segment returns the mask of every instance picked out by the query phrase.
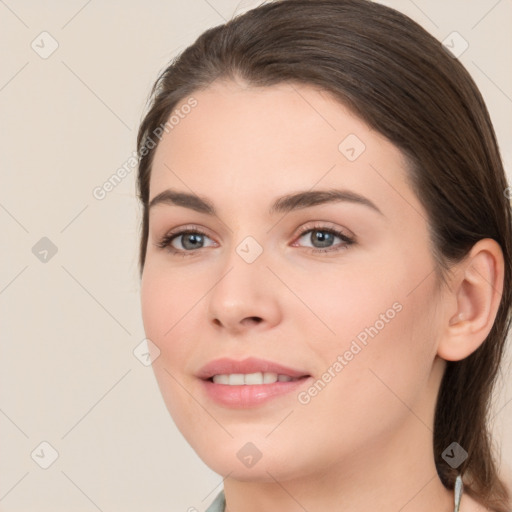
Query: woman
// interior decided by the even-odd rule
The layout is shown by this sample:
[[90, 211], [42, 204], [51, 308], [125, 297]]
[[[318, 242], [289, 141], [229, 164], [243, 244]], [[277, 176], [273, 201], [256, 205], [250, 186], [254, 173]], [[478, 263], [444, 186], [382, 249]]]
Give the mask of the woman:
[[512, 227], [506, 180], [491, 121], [479, 91], [463, 66], [420, 26], [397, 11], [365, 0], [282, 0], [263, 5], [204, 33], [163, 72], [153, 87], [151, 105], [139, 128], [139, 195], [143, 208], [140, 258], [142, 311], [145, 331], [159, 355], [152, 364], [166, 406], [184, 437], [208, 466], [224, 477], [224, 487], [208, 511], [338, 510], [349, 511], [511, 511], [509, 491], [499, 477], [488, 431], [489, 402], [510, 325], [512, 261]]

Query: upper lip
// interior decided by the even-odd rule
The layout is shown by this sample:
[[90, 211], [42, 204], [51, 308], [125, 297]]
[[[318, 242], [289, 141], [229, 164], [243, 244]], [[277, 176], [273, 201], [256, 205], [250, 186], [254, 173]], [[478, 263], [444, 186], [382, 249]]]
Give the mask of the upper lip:
[[261, 372], [274, 373], [281, 375], [285, 375], [296, 378], [310, 375], [307, 372], [287, 367], [271, 361], [251, 357], [239, 361], [227, 358], [216, 359], [208, 363], [199, 370], [197, 377], [206, 380], [211, 378], [215, 375], [234, 374], [248, 374]]

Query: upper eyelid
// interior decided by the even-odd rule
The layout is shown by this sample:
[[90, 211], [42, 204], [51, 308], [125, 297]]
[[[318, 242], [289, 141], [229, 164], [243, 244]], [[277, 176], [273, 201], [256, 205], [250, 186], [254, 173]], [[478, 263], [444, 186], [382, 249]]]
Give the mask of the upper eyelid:
[[331, 222], [327, 221], [311, 221], [315, 224], [309, 226], [308, 223], [301, 225], [298, 229], [298, 234], [302, 235], [310, 231], [316, 230], [323, 231], [334, 231], [339, 232], [344, 235], [350, 238], [355, 238], [355, 234], [347, 228], [339, 226]]
[[[297, 232], [295, 236], [302, 235], [311, 230], [323, 230], [327, 231], [332, 230], [342, 232], [344, 235], [347, 230], [346, 236], [355, 236], [347, 228], [339, 227], [333, 223], [328, 221], [309, 221], [314, 223], [314, 225], [308, 225], [308, 223], [303, 224], [296, 230]], [[212, 238], [208, 233], [209, 230], [195, 225], [186, 225], [165, 232], [161, 237], [183, 235], [181, 234], [192, 232], [197, 232]]]

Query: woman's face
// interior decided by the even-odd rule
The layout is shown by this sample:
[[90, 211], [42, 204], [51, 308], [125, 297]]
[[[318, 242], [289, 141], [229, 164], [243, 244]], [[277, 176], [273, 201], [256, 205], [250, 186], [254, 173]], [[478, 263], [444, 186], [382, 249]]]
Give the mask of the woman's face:
[[[350, 471], [398, 448], [404, 436], [431, 448], [431, 420], [444, 361], [436, 357], [442, 299], [435, 290], [434, 262], [429, 247], [426, 213], [406, 181], [407, 172], [400, 151], [327, 94], [302, 85], [283, 84], [265, 88], [251, 88], [232, 82], [218, 82], [194, 95], [193, 108], [183, 108], [189, 97], [176, 107], [177, 115], [155, 150], [150, 186], [150, 200], [161, 197], [150, 209], [149, 234], [141, 294], [144, 331], [155, 346], [153, 368], [167, 408], [188, 442], [214, 471], [243, 480], [285, 480], [336, 467]], [[185, 195], [195, 194], [210, 205], [214, 213], [198, 200], [161, 194], [168, 190]], [[336, 200], [325, 192], [343, 191]], [[167, 236], [168, 247], [157, 246]]]

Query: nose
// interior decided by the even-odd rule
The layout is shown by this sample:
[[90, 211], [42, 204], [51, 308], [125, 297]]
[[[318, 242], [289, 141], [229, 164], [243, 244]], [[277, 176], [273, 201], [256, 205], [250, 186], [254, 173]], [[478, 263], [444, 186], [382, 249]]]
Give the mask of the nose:
[[232, 334], [240, 334], [252, 329], [265, 330], [273, 327], [281, 321], [280, 295], [279, 281], [267, 267], [265, 255], [261, 255], [254, 261], [248, 264], [234, 249], [221, 274], [208, 295], [208, 313], [214, 328], [224, 330]]

